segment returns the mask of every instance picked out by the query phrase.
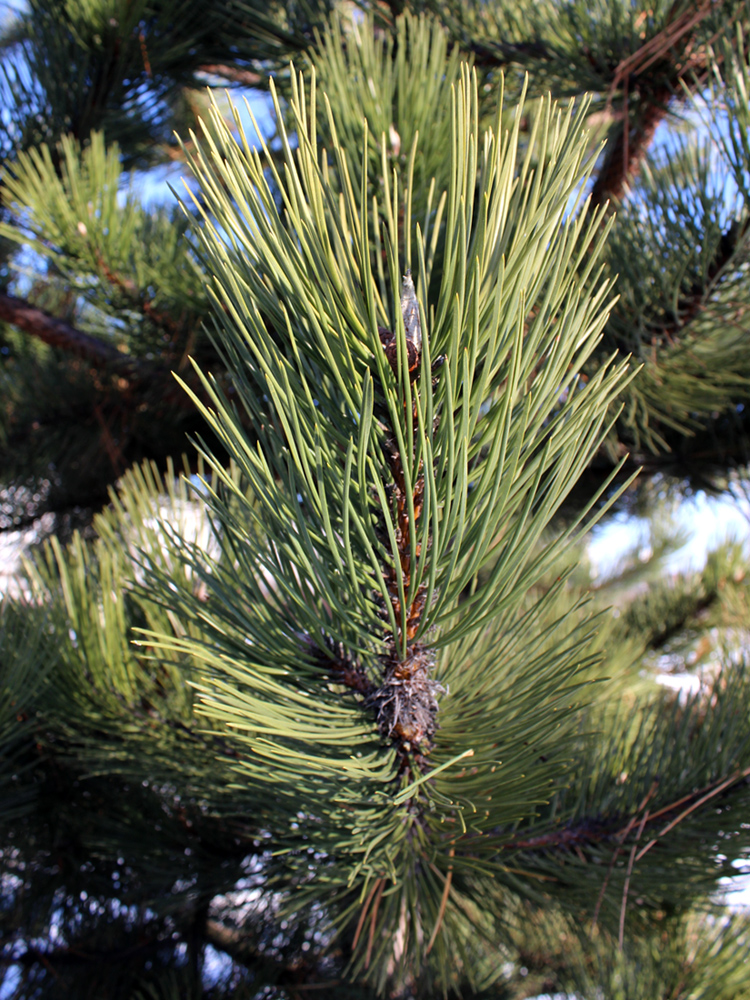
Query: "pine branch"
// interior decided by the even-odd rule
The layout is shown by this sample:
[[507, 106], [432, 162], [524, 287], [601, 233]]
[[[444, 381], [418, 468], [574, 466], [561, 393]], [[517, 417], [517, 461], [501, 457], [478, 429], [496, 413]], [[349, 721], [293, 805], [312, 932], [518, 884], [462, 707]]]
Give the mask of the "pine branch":
[[688, 625], [691, 620], [710, 609], [716, 602], [719, 596], [718, 591], [712, 591], [694, 600], [680, 617], [666, 624], [662, 630], [650, 637], [649, 642], [649, 649], [654, 650], [663, 649], [673, 637], [680, 634]]
[[473, 40], [467, 47], [473, 58], [474, 65], [483, 69], [505, 68], [512, 63], [524, 64], [528, 59], [543, 61], [552, 61], [552, 55], [546, 45], [540, 40], [535, 40], [514, 43], [510, 42], [497, 42], [493, 41], [491, 45], [483, 44], [478, 40]]
[[[465, 20], [466, 6], [470, 10], [472, 6], [461, 3], [433, 3], [426, 4], [431, 13], [448, 29], [462, 51], [471, 55], [473, 64], [484, 69], [506, 69], [511, 64], [525, 67], [529, 60], [545, 63], [553, 63], [554, 54], [544, 40], [535, 36], [518, 41], [508, 41], [496, 38], [487, 39], [467, 28]], [[379, 4], [380, 8], [394, 5], [390, 4]]]
[[[599, 205], [609, 200], [621, 200], [626, 187], [637, 175], [658, 126], [667, 114], [669, 100], [676, 91], [688, 70], [705, 69], [705, 55], [692, 55], [697, 27], [712, 12], [714, 5], [710, 0], [705, 0], [697, 9], [689, 9], [653, 36], [615, 68], [609, 93], [608, 104], [619, 87], [623, 90], [623, 127], [616, 140], [609, 146], [601, 169], [591, 192], [592, 204]], [[643, 110], [632, 125], [628, 111], [628, 97], [631, 87], [638, 90], [643, 102]], [[656, 64], [666, 63], [666, 68], [660, 65], [662, 81], [652, 85], [641, 75]], [[674, 48], [681, 42], [679, 51]]]
[[[111, 949], [83, 949], [74, 945], [48, 949], [28, 945], [20, 955], [14, 950], [0, 957], [0, 967], [19, 966], [27, 968], [40, 964], [54, 973], [55, 966], [59, 967], [105, 965], [126, 963], [136, 958], [161, 951], [164, 947], [163, 933], [158, 933], [128, 947]], [[216, 919], [206, 919], [207, 908], [203, 906], [196, 911], [196, 918], [188, 929], [190, 936], [194, 938], [198, 945], [209, 944], [246, 966], [250, 960], [260, 960], [266, 965], [278, 966], [279, 973], [282, 977], [290, 972], [284, 965], [274, 962], [269, 955], [261, 953], [256, 942], [243, 930], [228, 927]]]
[[199, 72], [222, 78], [232, 83], [236, 83], [243, 87], [256, 88], [264, 84], [265, 78], [256, 72], [236, 66], [232, 66], [220, 63], [214, 64], [203, 64], [198, 67]]
[[55, 317], [25, 300], [4, 294], [0, 294], [0, 319], [33, 336], [37, 337], [51, 346], [83, 358], [95, 367], [101, 368], [114, 364], [121, 366], [130, 363], [134, 360], [122, 354], [116, 347], [77, 329], [66, 322]]
[[686, 294], [680, 297], [674, 311], [674, 317], [670, 323], [661, 325], [662, 335], [667, 338], [672, 339], [692, 321], [703, 309], [714, 284], [726, 266], [730, 263], [735, 252], [745, 236], [750, 225], [750, 219], [746, 219], [743, 224], [734, 223], [722, 235], [717, 245], [715, 254], [707, 269], [705, 282], [694, 282]]
[[48, 950], [28, 945], [22, 954], [11, 953], [0, 956], [0, 968], [18, 965], [24, 967], [28, 967], [40, 964], [53, 971], [55, 965], [66, 966], [76, 965], [117, 964], [127, 962], [136, 957], [158, 952], [165, 947], [162, 935], [156, 935], [131, 946], [119, 949], [93, 950], [85, 950], [75, 947], [61, 947]]
[[256, 976], [266, 978], [278, 987], [286, 985], [298, 989], [323, 989], [340, 985], [341, 980], [319, 979], [319, 972], [315, 959], [306, 960], [297, 954], [290, 957], [285, 961], [267, 950], [261, 950], [256, 939], [250, 935], [244, 927], [240, 928], [230, 927], [215, 919], [208, 919], [204, 925], [203, 940], [238, 963], [251, 968]]
[[[426, 602], [426, 587], [421, 583], [412, 594], [412, 575], [417, 567], [416, 562], [422, 555], [422, 543], [417, 541], [412, 552], [412, 540], [420, 536], [419, 528], [424, 506], [424, 471], [420, 461], [415, 468], [413, 482], [409, 486], [404, 460], [396, 441], [396, 428], [390, 425], [390, 435], [387, 445], [387, 459], [392, 481], [390, 485], [394, 505], [393, 526], [397, 549], [393, 565], [386, 567], [385, 579], [396, 629], [383, 663], [383, 683], [370, 696], [370, 704], [376, 708], [379, 727], [383, 736], [394, 742], [404, 770], [408, 769], [412, 760], [424, 772], [434, 736], [438, 706], [436, 695], [441, 689], [432, 677], [435, 665], [435, 655], [421, 643], [414, 642], [420, 627]], [[414, 382], [419, 378], [422, 338], [419, 308], [410, 271], [406, 272], [402, 283], [401, 308], [405, 331], [406, 363], [409, 379]], [[400, 376], [397, 337], [388, 329], [379, 326], [378, 333], [388, 362], [395, 378]], [[419, 435], [417, 402], [410, 403], [404, 399], [404, 420], [411, 423], [412, 436]]]
[[380, 16], [389, 20], [392, 24], [398, 16], [403, 15], [407, 5], [406, 0], [377, 0], [376, 7]]
[[[56, 348], [82, 358], [95, 368], [102, 369], [108, 368], [120, 374], [127, 382], [122, 389], [132, 389], [135, 384], [142, 389], [138, 400], [131, 401], [134, 407], [144, 392], [153, 393], [155, 383], [163, 382], [159, 392], [160, 400], [181, 409], [194, 410], [194, 403], [172, 378], [170, 370], [164, 366], [145, 361], [119, 351], [115, 346], [82, 331], [25, 300], [0, 293], [0, 319]], [[197, 384], [192, 387], [201, 396], [201, 391]]]
[[[180, 327], [172, 318], [154, 307], [152, 300], [130, 279], [124, 278], [110, 268], [99, 251], [97, 254], [97, 260], [102, 272], [109, 283], [123, 292], [127, 296], [142, 315], [168, 334], [173, 343], [180, 335]], [[183, 354], [179, 367], [184, 367], [185, 355]]]
[[635, 179], [658, 126], [667, 115], [669, 99], [672, 95], [672, 88], [665, 86], [650, 95], [640, 121], [631, 127], [627, 111], [627, 80], [626, 80], [624, 121], [622, 129], [615, 140], [608, 145], [602, 166], [591, 191], [592, 204], [596, 206], [611, 200], [621, 200], [627, 185]]
[[245, 964], [250, 960], [259, 956], [259, 951], [256, 940], [250, 936], [244, 928], [228, 927], [220, 921], [215, 919], [208, 919], [205, 924], [205, 940], [218, 950]]
[[702, 805], [746, 779], [750, 776], [750, 767], [737, 771], [660, 808], [643, 814], [643, 809], [652, 796], [654, 786], [623, 827], [623, 816], [615, 816], [608, 822], [593, 822], [587, 817], [573, 825], [534, 837], [509, 841], [502, 845], [502, 851], [518, 850], [533, 851], [560, 848], [580, 848], [590, 844], [612, 841], [617, 844], [618, 853], [638, 820], [642, 820], [644, 828], [685, 806], [683, 810], [660, 831], [636, 857], [636, 862], [665, 835]]
[[[137, 943], [123, 948], [100, 949], [79, 947], [75, 943], [50, 949], [42, 948], [26, 943], [24, 951], [20, 953], [13, 947], [0, 957], [0, 967], [19, 966], [26, 968], [41, 965], [54, 973], [55, 967], [118, 965], [159, 952], [164, 948], [163, 932], [160, 927], [158, 932], [148, 937], [141, 936]], [[209, 944], [246, 966], [249, 961], [260, 962], [274, 971], [281, 981], [294, 981], [294, 969], [276, 961], [269, 955], [260, 951], [255, 940], [243, 929], [228, 927], [219, 920], [207, 918], [208, 907], [204, 905], [198, 907], [185, 931], [195, 944], [195, 953], [199, 954], [204, 944]]]

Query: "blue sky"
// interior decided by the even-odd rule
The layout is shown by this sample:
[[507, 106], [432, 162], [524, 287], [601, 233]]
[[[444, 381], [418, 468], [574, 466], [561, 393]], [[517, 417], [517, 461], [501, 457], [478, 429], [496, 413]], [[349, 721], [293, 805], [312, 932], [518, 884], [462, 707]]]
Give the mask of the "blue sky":
[[[744, 505], [730, 498], [713, 498], [701, 492], [677, 505], [674, 510], [675, 527], [683, 530], [689, 541], [669, 557], [666, 566], [668, 572], [675, 573], [701, 568], [705, 563], [707, 553], [729, 538], [747, 543], [750, 526], [750, 503]], [[649, 522], [645, 519], [629, 516], [614, 516], [595, 528], [589, 546], [589, 556], [596, 576], [606, 576], [630, 549], [641, 543], [647, 551]]]

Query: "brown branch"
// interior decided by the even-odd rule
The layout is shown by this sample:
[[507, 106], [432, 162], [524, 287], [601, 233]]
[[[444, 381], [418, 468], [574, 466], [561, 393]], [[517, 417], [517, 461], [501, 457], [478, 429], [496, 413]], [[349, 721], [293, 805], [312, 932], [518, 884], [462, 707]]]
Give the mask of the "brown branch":
[[633, 53], [618, 64], [610, 92], [615, 90], [625, 75], [639, 75], [649, 68], [659, 59], [665, 57], [678, 40], [695, 27], [710, 13], [713, 7], [713, 0], [704, 0], [704, 3], [694, 10], [687, 10], [681, 15], [653, 36]]
[[660, 336], [672, 340], [697, 316], [702, 312], [717, 280], [726, 266], [730, 263], [737, 249], [743, 242], [748, 230], [749, 220], [745, 220], [742, 224], [732, 223], [727, 231], [723, 233], [716, 247], [715, 253], [706, 270], [705, 281], [695, 282], [686, 293], [679, 298], [672, 318], [658, 327]]
[[144, 68], [146, 75], [151, 79], [153, 75], [147, 48], [145, 34], [142, 28], [139, 34], [139, 39]]
[[29, 967], [40, 963], [50, 970], [55, 966], [67, 966], [84, 964], [119, 963], [128, 961], [138, 955], [163, 948], [164, 942], [157, 936], [121, 949], [97, 950], [85, 950], [74, 947], [63, 947], [47, 950], [28, 945], [22, 954], [10, 954], [0, 956], [0, 967], [15, 965]]
[[[414, 587], [413, 575], [419, 568], [423, 542], [418, 541], [424, 502], [424, 476], [420, 457], [410, 483], [393, 427], [386, 448], [392, 480], [390, 484], [393, 520], [391, 536], [395, 542], [393, 561], [386, 569], [384, 575], [394, 629], [388, 654], [383, 656], [383, 681], [368, 701], [376, 709], [379, 728], [384, 737], [393, 741], [397, 749], [402, 773], [415, 765], [424, 773], [436, 726], [437, 692], [442, 690], [432, 676], [435, 663], [434, 651], [416, 640], [426, 603], [426, 586], [422, 583]], [[415, 396], [421, 371], [422, 336], [418, 304], [410, 271], [406, 270], [401, 291], [401, 308], [404, 325], [406, 354], [402, 358], [397, 335], [383, 327], [378, 327], [379, 338], [387, 361], [397, 382], [405, 375], [407, 379], [402, 401], [405, 433], [410, 423], [414, 439], [419, 434], [419, 412]], [[391, 512], [383, 510], [384, 516], [389, 517]]]
[[658, 780], [655, 780], [636, 811], [631, 818], [625, 829], [618, 836], [619, 842], [613, 854], [601, 889], [596, 904], [592, 920], [592, 931], [596, 928], [599, 914], [609, 880], [617, 858], [620, 852], [622, 845], [627, 838], [631, 830], [637, 819], [638, 813], [643, 810], [655, 792], [658, 786]]
[[[204, 907], [198, 911], [197, 938], [199, 943], [205, 942], [228, 955], [234, 960], [247, 966], [249, 961], [260, 962], [273, 972], [277, 984], [290, 985], [297, 989], [317, 989], [338, 985], [339, 980], [329, 980], [317, 983], [301, 983], [297, 981], [300, 971], [298, 967], [284, 965], [259, 950], [257, 940], [241, 928], [229, 927], [214, 919], [205, 920], [203, 916]], [[80, 965], [92, 966], [127, 962], [140, 955], [152, 953], [164, 947], [164, 942], [158, 934], [129, 946], [117, 949], [87, 950], [73, 946], [46, 950], [29, 945], [21, 954], [12, 953], [0, 956], [0, 968], [16, 965], [27, 968], [41, 963], [54, 977], [58, 978], [57, 968]]]
[[376, 0], [375, 6], [380, 16], [392, 27], [395, 23], [396, 18], [404, 13], [405, 4], [405, 0]]
[[[520, 850], [524, 851], [548, 848], [573, 847], [578, 844], [593, 843], [616, 839], [621, 845], [630, 832], [639, 813], [651, 796], [651, 791], [635, 812], [626, 826], [615, 829], [602, 824], [595, 828], [585, 820], [577, 827], [571, 827], [522, 840], [513, 840], [501, 845], [501, 850]], [[639, 860], [657, 841], [697, 808], [744, 778], [750, 777], [750, 767], [684, 796], [648, 815], [649, 825], [659, 818], [673, 811], [692, 799], [698, 799], [674, 820], [667, 824], [655, 838], [636, 856], [635, 861]]]
[[356, 949], [368, 910], [372, 898], [379, 887], [381, 882], [381, 878], [377, 878], [373, 884], [366, 898], [362, 908], [352, 944], [352, 949]]
[[111, 270], [99, 252], [97, 252], [97, 261], [107, 281], [127, 295], [131, 302], [140, 310], [143, 315], [149, 319], [156, 325], [168, 331], [174, 341], [180, 332], [179, 325], [170, 317], [155, 309], [150, 299], [143, 294], [132, 280], [124, 278]]
[[259, 953], [256, 940], [241, 928], [228, 927], [216, 919], [207, 919], [203, 931], [205, 940], [219, 950], [224, 952], [235, 960], [246, 963], [248, 959], [257, 957]]
[[[449, 896], [453, 873], [453, 866], [451, 862], [445, 879], [445, 882], [435, 926], [424, 954], [428, 955], [432, 949], [442, 924]], [[455, 852], [455, 845], [450, 847], [449, 858], [453, 859]]]
[[[621, 199], [628, 182], [636, 177], [657, 127], [667, 114], [668, 103], [688, 69], [695, 69], [706, 61], [686, 58], [679, 62], [672, 50], [677, 43], [696, 28], [710, 13], [713, 8], [712, 0], [706, 0], [695, 9], [690, 9], [671, 22], [615, 67], [607, 101], [608, 109], [616, 91], [622, 86], [624, 104], [623, 127], [617, 138], [608, 148], [602, 168], [591, 192], [592, 205], [596, 206], [612, 199]], [[628, 114], [628, 95], [631, 79], [638, 77], [660, 60], [668, 62], [667, 80], [655, 87], [642, 86], [643, 110], [639, 112], [639, 119], [632, 126]], [[689, 53], [694, 40], [692, 36], [683, 41], [683, 53]]]
[[673, 637], [679, 634], [688, 627], [689, 620], [709, 610], [718, 600], [718, 591], [714, 590], [695, 601], [678, 619], [667, 624], [658, 632], [653, 635], [648, 643], [648, 649], [653, 650], [663, 649]]
[[103, 367], [118, 363], [123, 364], [127, 359], [115, 346], [83, 332], [26, 301], [6, 294], [0, 294], [0, 319], [40, 339], [51, 346], [83, 358], [95, 367]]
[[513, 850], [530, 851], [548, 848], [565, 847], [571, 847], [577, 844], [611, 839], [616, 836], [615, 832], [607, 828], [593, 829], [588, 822], [584, 822], [580, 827], [569, 827], [556, 831], [521, 840], [511, 840], [502, 844], [500, 849], [504, 851]]
[[331, 671], [332, 679], [357, 692], [367, 698], [371, 696], [376, 690], [375, 686], [360, 665], [344, 662], [335, 662]]
[[646, 810], [640, 823], [636, 837], [630, 853], [624, 885], [621, 906], [619, 923], [618, 946], [620, 951], [623, 951], [624, 939], [625, 921], [627, 902], [631, 878], [636, 854], [636, 850], [648, 818], [648, 810]]
[[[243, 928], [230, 927], [215, 919], [207, 919], [202, 929], [202, 940], [228, 955], [232, 959], [248, 968], [250, 961], [256, 973], [270, 975], [274, 984], [278, 987], [285, 987], [292, 993], [297, 991], [328, 989], [340, 985], [340, 980], [334, 979], [315, 981], [316, 968], [303, 960], [293, 958], [288, 964], [259, 948], [257, 938], [249, 933]], [[303, 980], [309, 977], [313, 978], [312, 982]]]
[[640, 860], [658, 841], [662, 837], [698, 808], [732, 785], [746, 777], [750, 776], [750, 766], [742, 771], [737, 772], [723, 781], [704, 795], [664, 827], [637, 855], [635, 861]]
[[[81, 331], [64, 321], [22, 299], [0, 293], [0, 319], [56, 348], [83, 359], [94, 369], [110, 369], [123, 377], [121, 389], [130, 389], [138, 385], [141, 392], [134, 396], [130, 406], [134, 407], [143, 392], [153, 392], [155, 384], [163, 383], [159, 397], [161, 401], [185, 410], [193, 410], [195, 405], [190, 397], [174, 379], [168, 367], [123, 353], [112, 344]], [[206, 398], [205, 390], [193, 380], [192, 389], [200, 399]]]
[[372, 952], [378, 911], [381, 897], [386, 884], [386, 879], [381, 877], [379, 886], [373, 904], [369, 930], [367, 950], [365, 960], [365, 969], [369, 968]]
[[113, 472], [116, 476], [120, 476], [124, 472], [125, 466], [123, 459], [123, 450], [114, 437], [109, 424], [104, 415], [102, 408], [98, 402], [93, 406], [93, 412], [100, 428], [100, 438], [109, 459]]
[[633, 128], [625, 115], [622, 129], [615, 140], [608, 145], [603, 165], [591, 192], [592, 208], [609, 200], [622, 198], [626, 185], [636, 177], [657, 128], [666, 115], [668, 103], [673, 91], [665, 86], [650, 97], [639, 124]]
[[[322, 670], [328, 670], [332, 681], [342, 684], [366, 698], [370, 697], [376, 689], [360, 662], [350, 656], [345, 649], [342, 643], [337, 644], [331, 641], [325, 642], [326, 650], [322, 649], [318, 640], [311, 637], [308, 633], [304, 633], [300, 637], [303, 654], [311, 657]], [[332, 651], [334, 655], [331, 660], [327, 654]]]
[[258, 87], [264, 83], [265, 78], [259, 74], [249, 70], [225, 64], [204, 64], [198, 67], [198, 71], [207, 74], [220, 77], [230, 82], [249, 87]]

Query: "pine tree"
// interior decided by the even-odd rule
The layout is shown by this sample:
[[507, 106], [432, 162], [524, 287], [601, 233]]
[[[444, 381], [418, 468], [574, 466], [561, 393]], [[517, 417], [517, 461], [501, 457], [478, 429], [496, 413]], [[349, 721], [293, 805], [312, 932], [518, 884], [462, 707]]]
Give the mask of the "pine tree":
[[[750, 684], [745, 671], [749, 560], [737, 543], [716, 550], [701, 572], [665, 576], [673, 531], [655, 518], [649, 559], [634, 553], [605, 579], [594, 578], [583, 545], [591, 526], [618, 510], [648, 510], [699, 485], [734, 490], [745, 481], [746, 309], [750, 168], [746, 7], [738, 3], [638, 5], [616, 3], [327, 5], [34, 0], [4, 35], [4, 225], [2, 468], [7, 525], [54, 511], [57, 529], [26, 564], [22, 597], [0, 603], [0, 802], [3, 996], [116, 998], [365, 996], [521, 998], [543, 994], [637, 999], [750, 996], [747, 915], [728, 909], [721, 893], [750, 849]], [[218, 81], [269, 88], [277, 131], [254, 147], [233, 97], [198, 89]], [[174, 161], [186, 179], [168, 207], [144, 207], [127, 172]], [[655, 682], [664, 667], [702, 669], [702, 687], [685, 698]], [[76, 506], [94, 512], [84, 532], [69, 531]]]

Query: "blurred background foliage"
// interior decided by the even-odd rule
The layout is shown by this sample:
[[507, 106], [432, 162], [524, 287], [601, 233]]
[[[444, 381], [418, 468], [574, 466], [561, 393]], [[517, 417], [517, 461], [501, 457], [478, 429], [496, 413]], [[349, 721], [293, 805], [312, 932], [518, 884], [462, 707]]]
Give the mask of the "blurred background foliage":
[[[0, 606], [0, 980], [5, 997], [304, 997], [315, 987], [335, 996], [470, 996], [495, 1000], [550, 995], [641, 999], [750, 996], [747, 911], [727, 907], [727, 887], [747, 859], [750, 733], [748, 553], [738, 540], [718, 545], [701, 568], [674, 573], [669, 560], [682, 541], [669, 514], [673, 501], [703, 491], [747, 501], [748, 478], [748, 223], [750, 208], [748, 7], [741, 2], [408, 2], [374, 3], [134, 0], [30, 0], [7, 11], [0, 40], [0, 380], [0, 530], [31, 527], [48, 538]], [[244, 670], [251, 636], [270, 630], [263, 682], [270, 729], [293, 716], [274, 671], [294, 662], [293, 695], [324, 680], [325, 691], [304, 722], [338, 711], [342, 686], [288, 615], [279, 626], [253, 563], [270, 538], [248, 528], [256, 501], [225, 437], [207, 427], [199, 405], [214, 404], [189, 359], [212, 377], [247, 441], [257, 434], [235, 358], [213, 331], [207, 257], [195, 222], [216, 207], [187, 164], [211, 142], [209, 88], [228, 132], [253, 131], [239, 101], [246, 96], [265, 133], [259, 169], [280, 205], [287, 131], [298, 142], [291, 62], [317, 81], [320, 172], [341, 178], [337, 145], [357, 197], [382, 220], [390, 191], [413, 189], [409, 211], [424, 233], [430, 276], [421, 300], [434, 302], [451, 259], [446, 248], [453, 88], [465, 62], [477, 73], [477, 122], [493, 125], [502, 84], [501, 129], [516, 129], [528, 190], [547, 167], [537, 155], [544, 97], [590, 99], [586, 114], [589, 175], [570, 196], [616, 218], [600, 256], [618, 296], [579, 382], [592, 385], [614, 351], [640, 369], [608, 410], [612, 425], [532, 552], [548, 553], [598, 489], [602, 506], [637, 467], [643, 470], [610, 510], [645, 516], [652, 534], [602, 573], [579, 547], [515, 593], [512, 614], [437, 651], [436, 677], [453, 695], [440, 736], [454, 751], [491, 732], [504, 732], [515, 784], [464, 769], [436, 789], [472, 798], [472, 807], [514, 816], [476, 843], [476, 867], [441, 853], [414, 876], [436, 933], [418, 973], [398, 964], [408, 949], [397, 933], [401, 898], [375, 882], [344, 884], [340, 859], [362, 830], [380, 836], [379, 776], [392, 764], [369, 711], [351, 699], [340, 711], [347, 738], [324, 749], [290, 729], [287, 770], [251, 762], [239, 720], [257, 693]], [[331, 787], [314, 770], [356, 753], [350, 780]], [[389, 287], [387, 246], [375, 242], [374, 267], [382, 288]], [[274, 343], [285, 335], [271, 304], [259, 316]], [[295, 797], [318, 805], [327, 827], [317, 833]], [[568, 266], [585, 277], [593, 264], [584, 250]], [[396, 203], [390, 232], [404, 233], [404, 205]], [[216, 468], [207, 468], [194, 443], [199, 435]], [[489, 559], [474, 586], [495, 579]], [[395, 840], [401, 813], [381, 827]], [[560, 730], [544, 729], [559, 705]]]

